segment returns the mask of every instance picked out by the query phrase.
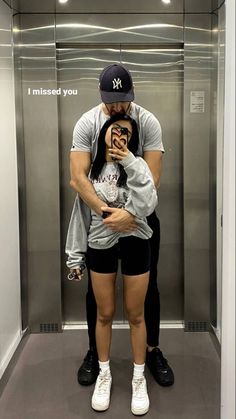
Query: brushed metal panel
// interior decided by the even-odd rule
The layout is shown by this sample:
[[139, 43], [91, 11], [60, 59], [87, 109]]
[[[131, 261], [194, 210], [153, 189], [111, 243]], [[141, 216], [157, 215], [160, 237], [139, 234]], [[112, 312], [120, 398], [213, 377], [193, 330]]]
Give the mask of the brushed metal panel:
[[[165, 320], [183, 320], [183, 254], [182, 183], [182, 141], [183, 133], [182, 120], [183, 98], [183, 51], [180, 47], [168, 49], [164, 47], [136, 48], [127, 44], [121, 46], [121, 49], [111, 44], [110, 48], [94, 47], [58, 49], [57, 62], [59, 82], [59, 86], [63, 88], [77, 89], [79, 94], [67, 98], [59, 97], [60, 120], [60, 130], [62, 207], [62, 241], [65, 242], [70, 215], [75, 195], [69, 188], [69, 175], [68, 152], [71, 146], [72, 131], [76, 121], [81, 114], [100, 102], [100, 97], [97, 86], [101, 69], [111, 62], [120, 61], [128, 66], [132, 74], [135, 87], [135, 101], [153, 112], [161, 122], [166, 150], [162, 180], [162, 185], [159, 192], [160, 202], [157, 212], [161, 222], [162, 241], [158, 280], [161, 296], [161, 318]], [[87, 286], [86, 279], [79, 284], [64, 282], [64, 320], [68, 323], [75, 323], [79, 321], [85, 321], [85, 295]], [[115, 320], [121, 322], [125, 320], [123, 313], [123, 290], [120, 272], [117, 281], [117, 310]], [[62, 275], [66, 278], [67, 268]]]
[[212, 0], [185, 0], [185, 12], [188, 13], [210, 13], [212, 10]]
[[176, 15], [172, 14], [148, 14], [142, 15], [136, 14], [124, 15], [120, 14], [114, 15], [110, 14], [100, 14], [96, 15], [92, 14], [85, 14], [81, 15], [77, 14], [67, 15], [56, 14], [56, 36], [57, 42], [66, 42], [89, 43], [93, 44], [102, 43], [147, 43], [164, 42], [168, 43], [179, 42], [183, 42], [183, 14]]
[[[209, 184], [210, 110], [211, 68], [211, 15], [185, 15], [185, 36], [184, 111], [184, 145], [183, 149], [184, 157], [184, 226], [185, 270], [185, 321], [209, 321], [210, 315], [210, 279], [209, 260], [210, 256], [209, 237], [210, 206], [209, 201]], [[203, 113], [190, 113], [190, 99], [191, 91], [203, 91], [205, 95], [205, 109]]]
[[[54, 246], [55, 250], [44, 249], [43, 246], [39, 245], [37, 250], [28, 250], [28, 264], [29, 298], [29, 326], [31, 333], [40, 332], [40, 324], [58, 324], [58, 331], [61, 331], [61, 283], [60, 264], [60, 256], [57, 248]], [[51, 232], [48, 226], [47, 214], [46, 216], [43, 209], [43, 213], [38, 222], [38, 227], [44, 231], [46, 242]], [[49, 204], [47, 207], [47, 212], [52, 212]], [[38, 238], [34, 235], [33, 241]], [[28, 210], [30, 210], [30, 206], [28, 203]], [[44, 198], [42, 193], [40, 198]], [[57, 221], [55, 216], [55, 218], [55, 224]]]
[[155, 1], [151, 0], [147, 0], [144, 2], [141, 0], [130, 0], [126, 2], [112, 2], [109, 0], [105, 0], [98, 2], [94, 0], [85, 0], [79, 1], [73, 0], [65, 4], [56, 3], [56, 7], [57, 13], [99, 13], [154, 13], [174, 13], [183, 12], [183, 0], [172, 0], [170, 4], [165, 4], [160, 0]]
[[22, 13], [52, 13], [56, 11], [56, 4], [57, 0], [30, 0], [32, 1], [24, 0], [18, 0], [19, 2], [19, 6], [21, 14]]
[[[194, 15], [190, 14], [186, 14], [185, 19], [185, 46], [195, 48], [197, 52], [198, 50], [210, 57], [209, 59], [209, 63], [211, 56], [209, 56], [208, 51], [210, 51], [211, 43], [211, 26], [209, 23], [211, 19], [211, 16], [207, 14], [196, 14]], [[206, 66], [202, 66], [201, 60], [202, 59], [200, 56], [199, 63], [204, 69]], [[201, 50], [198, 48], [202, 48]]]
[[170, 4], [165, 4], [160, 0], [153, 2], [153, 0], [146, 0], [145, 3], [140, 0], [130, 0], [127, 2], [112, 2], [108, 0], [97, 1], [93, 0], [71, 0], [65, 4], [61, 4], [57, 1], [53, 0], [31, 0], [30, 2], [27, 0], [19, 0], [21, 13], [46, 13], [50, 12], [65, 13], [110, 13], [115, 12], [120, 13], [131, 12], [129, 13], [138, 12], [143, 13], [147, 12], [164, 13], [171, 13], [183, 12], [183, 0], [172, 0]]
[[[40, 330], [40, 324], [58, 323], [60, 330], [61, 322], [61, 284], [60, 241], [60, 212], [59, 189], [59, 160], [58, 139], [57, 100], [55, 96], [45, 96], [33, 95], [33, 89], [46, 88], [56, 88], [54, 21], [54, 16], [21, 15], [21, 43], [22, 82], [24, 127], [25, 153], [26, 196], [27, 233], [28, 255], [29, 312], [29, 324], [31, 331], [36, 332]], [[28, 89], [32, 89], [30, 95]]]
[[132, 12], [141, 13], [185, 13], [208, 13], [222, 5], [222, 0], [206, 0], [208, 1], [200, 0], [176, 0], [171, 0], [171, 4], [165, 4], [160, 0], [154, 2], [151, 0], [147, 0], [145, 3], [140, 0], [131, 0], [128, 2], [120, 3], [110, 2], [110, 0], [104, 0], [99, 2], [99, 3], [94, 0], [83, 0], [78, 2], [78, 0], [71, 0], [65, 4], [61, 4], [57, 1], [53, 0], [31, 0], [30, 2], [27, 0], [4, 0], [11, 8], [18, 10], [22, 13], [62, 13], [60, 14], [69, 13], [134, 13]]

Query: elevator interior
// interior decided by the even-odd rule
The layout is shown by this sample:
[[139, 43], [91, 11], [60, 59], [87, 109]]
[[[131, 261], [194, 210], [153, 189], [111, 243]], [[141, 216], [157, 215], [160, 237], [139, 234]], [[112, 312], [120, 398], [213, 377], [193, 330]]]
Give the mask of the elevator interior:
[[[216, 231], [220, 242], [220, 229], [216, 211], [216, 184], [220, 185], [219, 173], [220, 157], [217, 162], [216, 126], [217, 62], [215, 53], [219, 40], [212, 28], [218, 24], [217, 17], [208, 10], [205, 3], [199, 1], [199, 10], [191, 9], [190, 2], [185, 2], [185, 13], [183, 13], [183, 2], [176, 1], [168, 14], [162, 7], [155, 13], [155, 6], [148, 3], [145, 14], [138, 1], [135, 14], [126, 9], [121, 13], [116, 10], [106, 13], [102, 6], [94, 14], [83, 2], [79, 10], [70, 9], [71, 13], [37, 13], [38, 9], [31, 9], [32, 13], [16, 14], [14, 19], [16, 78], [16, 98], [18, 107], [21, 111], [17, 124], [20, 183], [21, 237], [23, 326], [33, 332], [60, 331], [64, 325], [80, 324], [85, 322], [85, 304], [86, 280], [79, 284], [68, 283], [65, 265], [65, 238], [75, 193], [69, 186], [69, 154], [74, 124], [82, 113], [99, 103], [98, 76], [103, 67], [111, 62], [121, 62], [129, 68], [134, 79], [136, 102], [152, 111], [161, 122], [165, 152], [157, 212], [161, 223], [161, 245], [158, 280], [161, 297], [161, 318], [163, 323], [183, 325], [186, 331], [207, 331], [217, 327], [216, 298]], [[32, 95], [33, 89], [71, 89], [72, 95]], [[117, 292], [119, 301], [115, 321], [120, 324], [125, 322], [122, 304], [122, 281], [118, 280]], [[220, 209], [220, 193], [217, 197]]]
[[[220, 329], [221, 297], [222, 171], [222, 147], [224, 72], [224, 9], [222, 2], [212, 1], [173, 0], [168, 7], [161, 1], [130, 1], [125, 4], [71, 0], [63, 6], [54, 1], [3, 1], [15, 8], [13, 21], [15, 72], [16, 114], [20, 218], [22, 319], [23, 329], [31, 334], [62, 331], [73, 326], [83, 327], [85, 320], [85, 307], [86, 277], [81, 284], [68, 283], [64, 250], [67, 227], [75, 193], [69, 186], [69, 156], [73, 127], [82, 112], [99, 103], [98, 75], [104, 66], [114, 61], [123, 63], [130, 68], [135, 82], [136, 101], [153, 112], [161, 122], [165, 149], [163, 172], [157, 212], [161, 222], [161, 249], [158, 280], [161, 297], [161, 318], [163, 327], [178, 327], [187, 332], [210, 331], [211, 336]], [[125, 322], [122, 304], [122, 283], [119, 276], [117, 287], [118, 303], [115, 324], [120, 329]], [[65, 96], [34, 95], [32, 89], [59, 89], [61, 86], [72, 90], [72, 94]], [[55, 339], [60, 338], [61, 333], [55, 333]], [[192, 333], [182, 333], [187, 338]]]

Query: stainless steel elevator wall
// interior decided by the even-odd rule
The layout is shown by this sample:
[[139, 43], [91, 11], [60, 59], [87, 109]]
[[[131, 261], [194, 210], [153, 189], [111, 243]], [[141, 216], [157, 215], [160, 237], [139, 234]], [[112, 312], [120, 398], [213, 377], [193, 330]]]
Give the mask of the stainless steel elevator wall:
[[61, 330], [61, 265], [60, 242], [60, 209], [59, 186], [58, 120], [57, 103], [56, 98], [52, 96], [40, 96], [32, 94], [32, 89], [45, 88], [53, 88], [57, 87], [54, 35], [54, 15], [49, 15], [21, 15], [20, 20], [21, 29], [20, 36], [21, 44], [25, 46], [20, 48], [22, 89], [24, 146], [25, 154], [26, 199], [27, 239], [28, 302], [29, 318], [29, 326], [31, 331], [53, 331]]
[[[153, 108], [163, 127], [163, 138], [166, 150], [160, 194], [160, 211], [162, 238], [159, 281], [161, 294], [162, 319], [171, 320], [197, 321], [209, 322], [209, 270], [209, 219], [210, 215], [209, 192], [210, 92], [211, 68], [211, 15], [155, 14], [93, 14], [58, 15], [48, 14], [40, 15], [20, 15], [21, 45], [20, 49], [22, 84], [26, 181], [27, 259], [29, 294], [29, 326], [32, 331], [60, 329], [62, 321], [61, 308], [61, 287], [65, 279], [63, 245], [70, 206], [73, 201], [73, 192], [68, 188], [69, 174], [69, 148], [73, 125], [80, 114], [95, 102], [94, 89], [96, 81], [92, 82], [92, 89], [76, 114], [71, 115], [70, 108], [76, 109], [78, 97], [65, 98], [65, 102], [52, 96], [30, 96], [27, 88], [57, 88], [57, 74], [60, 70], [56, 71], [56, 42], [85, 43], [103, 44], [108, 43], [137, 44], [134, 54], [123, 49], [122, 61], [129, 63], [135, 79], [138, 102], [148, 108]], [[150, 63], [155, 66], [155, 89], [150, 89], [147, 78], [138, 80], [135, 75], [137, 65], [131, 66], [132, 62], [139, 63], [140, 55], [136, 52], [140, 44], [149, 44], [148, 60], [141, 62], [138, 75]], [[168, 54], [162, 55], [157, 51], [150, 55], [150, 46], [157, 44], [184, 43], [184, 79], [183, 74], [182, 52], [175, 63]], [[192, 92], [204, 91], [205, 99], [204, 113], [190, 113], [190, 98]], [[74, 292], [75, 319], [81, 320], [84, 309]], [[98, 61], [96, 79], [100, 70], [107, 62], [106, 55], [102, 63]], [[73, 80], [77, 77], [73, 70], [67, 69]], [[59, 66], [64, 65], [64, 75], [67, 64], [59, 61]], [[80, 96], [84, 88], [80, 82]], [[182, 109], [182, 93], [184, 97], [184, 105]], [[167, 67], [164, 62], [171, 62]], [[183, 288], [183, 272], [184, 276], [184, 293]], [[183, 139], [181, 135], [183, 125]]]
[[[211, 20], [209, 15], [187, 14], [185, 18], [185, 47], [184, 84], [184, 146], [183, 150], [184, 186], [184, 244], [185, 274], [184, 289], [185, 299], [184, 315], [186, 328], [190, 330], [196, 326], [198, 331], [208, 327], [210, 315], [210, 214], [209, 181], [210, 171], [209, 162], [216, 157], [210, 154], [210, 142], [211, 108], [210, 104], [212, 53], [211, 32]], [[197, 110], [190, 92], [203, 92], [203, 105]]]
[[155, 1], [151, 0], [147, 0], [144, 2], [141, 0], [130, 0], [126, 2], [119, 3], [115, 2], [111, 2], [108, 0], [104, 0], [98, 5], [96, 1], [92, 0], [87, 0], [73, 1], [66, 3], [55, 2], [54, 0], [31, 0], [30, 2], [27, 0], [6, 0], [4, 1], [17, 11], [24, 13], [55, 13], [59, 14], [70, 13], [107, 13], [108, 11], [114, 13], [133, 13], [134, 11], [142, 13], [210, 13], [222, 4], [222, 0], [171, 0], [171, 2], [167, 4], [159, 0]]

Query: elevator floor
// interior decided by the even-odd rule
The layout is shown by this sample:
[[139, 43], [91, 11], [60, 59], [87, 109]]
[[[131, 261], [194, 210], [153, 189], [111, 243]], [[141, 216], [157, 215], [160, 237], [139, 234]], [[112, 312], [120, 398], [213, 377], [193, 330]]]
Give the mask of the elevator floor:
[[[0, 419], [86, 419], [99, 418], [126, 419], [134, 417], [130, 411], [132, 365], [129, 338], [129, 329], [118, 330], [114, 329], [111, 356], [111, 367], [113, 378], [113, 389], [110, 408], [106, 413], [95, 413], [90, 406], [90, 401], [94, 386], [82, 387], [77, 382], [76, 373], [87, 350], [87, 330], [71, 330], [58, 334], [32, 334], [24, 338], [11, 366], [3, 379], [0, 390]], [[159, 419], [219, 419], [220, 393], [220, 360], [211, 338], [208, 333], [193, 333], [185, 332], [181, 329], [161, 329], [161, 342], [160, 347], [175, 372], [175, 384], [168, 388], [162, 388], [156, 383], [146, 368], [146, 375], [150, 400], [150, 410], [145, 417]]]

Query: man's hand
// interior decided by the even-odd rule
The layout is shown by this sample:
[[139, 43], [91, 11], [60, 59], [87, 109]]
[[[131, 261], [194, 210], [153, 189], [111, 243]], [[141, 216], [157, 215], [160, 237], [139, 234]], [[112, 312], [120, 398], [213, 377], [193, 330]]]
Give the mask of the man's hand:
[[100, 210], [110, 213], [103, 221], [106, 226], [113, 231], [120, 232], [129, 232], [134, 231], [137, 227], [137, 225], [135, 221], [135, 216], [134, 216], [124, 209], [122, 208], [118, 208], [104, 207], [106, 206], [100, 208], [102, 209]]

